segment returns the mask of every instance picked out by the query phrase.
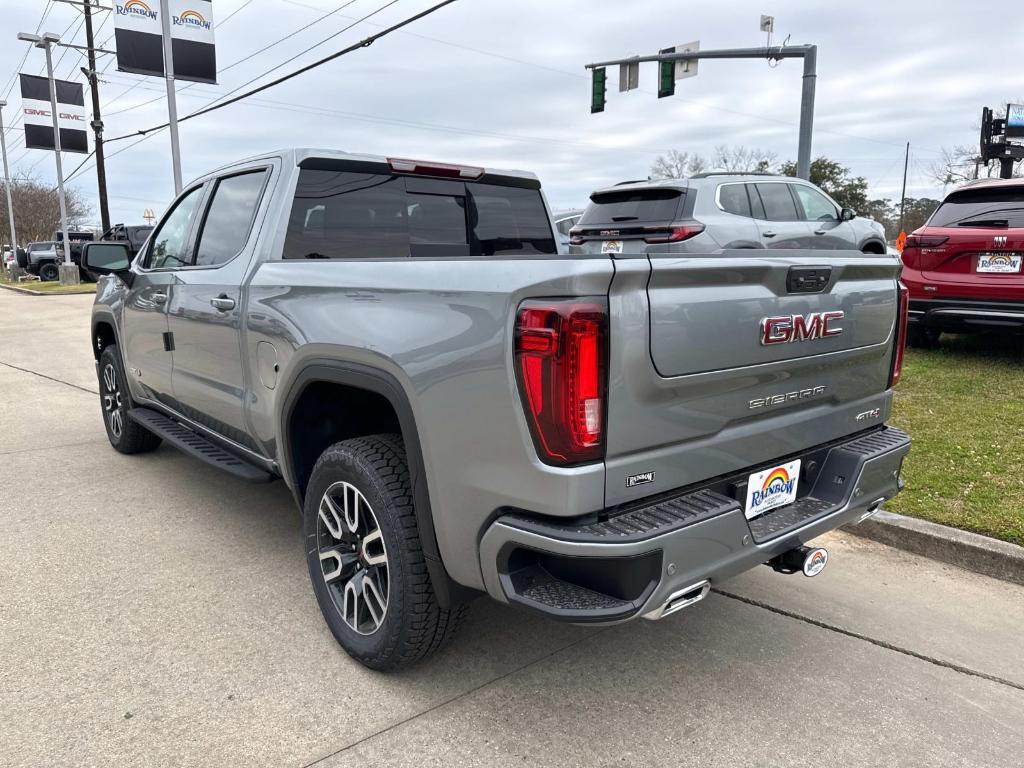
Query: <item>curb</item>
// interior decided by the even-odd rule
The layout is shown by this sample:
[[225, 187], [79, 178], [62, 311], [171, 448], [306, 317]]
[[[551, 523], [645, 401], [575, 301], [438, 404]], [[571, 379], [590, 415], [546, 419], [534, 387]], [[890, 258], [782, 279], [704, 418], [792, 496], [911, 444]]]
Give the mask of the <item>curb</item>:
[[855, 535], [998, 579], [1024, 585], [1024, 547], [977, 534], [930, 522], [883, 511], [856, 525], [843, 526], [843, 530]]
[[25, 295], [42, 296], [57, 296], [80, 295], [89, 295], [88, 291], [77, 291], [62, 293], [58, 292], [38, 291], [22, 286], [0, 282], [0, 288], [2, 288], [20, 293]]

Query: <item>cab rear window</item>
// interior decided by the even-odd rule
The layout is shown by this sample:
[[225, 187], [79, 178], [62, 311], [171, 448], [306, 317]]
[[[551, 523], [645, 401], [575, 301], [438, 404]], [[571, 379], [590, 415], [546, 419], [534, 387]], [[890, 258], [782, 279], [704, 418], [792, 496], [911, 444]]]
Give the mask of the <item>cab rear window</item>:
[[597, 193], [591, 196], [592, 204], [587, 208], [580, 221], [578, 226], [583, 227], [660, 223], [669, 223], [678, 220], [685, 195], [682, 190], [666, 189], [637, 189]]
[[552, 227], [539, 189], [368, 173], [303, 168], [301, 172], [287, 229], [284, 259], [321, 259], [483, 256], [526, 256], [558, 254]]
[[1024, 187], [964, 190], [950, 194], [934, 213], [929, 221], [929, 226], [942, 227], [972, 226], [1009, 227], [1024, 227]]

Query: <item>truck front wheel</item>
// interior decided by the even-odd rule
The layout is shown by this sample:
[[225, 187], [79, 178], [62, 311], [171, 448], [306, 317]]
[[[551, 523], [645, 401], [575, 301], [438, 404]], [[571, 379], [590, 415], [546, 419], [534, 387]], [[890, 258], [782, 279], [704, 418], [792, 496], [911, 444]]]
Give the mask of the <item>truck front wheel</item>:
[[128, 418], [127, 412], [132, 406], [130, 395], [126, 383], [118, 345], [111, 344], [104, 348], [100, 356], [98, 366], [100, 397], [104, 423], [109, 442], [114, 449], [125, 454], [133, 454], [153, 451], [160, 445], [161, 439], [137, 423]]
[[439, 607], [430, 582], [416, 523], [412, 491], [403, 442], [398, 435], [377, 435], [335, 443], [321, 455], [313, 470], [304, 501], [304, 534], [310, 578], [321, 612], [334, 637], [349, 655], [369, 668], [387, 671], [413, 663], [439, 649], [453, 634], [465, 611], [465, 606], [450, 610]]

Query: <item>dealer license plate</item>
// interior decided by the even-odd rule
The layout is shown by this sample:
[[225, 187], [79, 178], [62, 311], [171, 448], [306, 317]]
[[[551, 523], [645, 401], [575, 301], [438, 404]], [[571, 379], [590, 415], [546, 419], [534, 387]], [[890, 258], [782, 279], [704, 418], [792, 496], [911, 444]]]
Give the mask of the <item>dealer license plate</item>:
[[755, 518], [768, 511], [796, 501], [801, 461], [797, 460], [784, 464], [775, 466], [765, 470], [751, 474], [748, 479], [745, 515], [747, 519]]
[[1017, 253], [982, 253], [978, 255], [977, 272], [980, 273], [1012, 274], [1021, 272], [1024, 255]]

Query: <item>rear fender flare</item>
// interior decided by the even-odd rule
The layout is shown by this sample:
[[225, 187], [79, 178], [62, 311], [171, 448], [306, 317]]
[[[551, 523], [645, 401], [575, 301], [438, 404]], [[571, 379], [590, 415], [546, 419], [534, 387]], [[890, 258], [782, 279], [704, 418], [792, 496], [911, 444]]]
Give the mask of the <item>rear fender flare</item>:
[[400, 381], [391, 373], [362, 363], [346, 362], [323, 358], [307, 359], [292, 372], [282, 388], [285, 395], [278, 401], [276, 421], [280, 437], [277, 460], [281, 472], [301, 511], [304, 499], [292, 463], [290, 424], [294, 409], [305, 388], [315, 382], [330, 382], [374, 392], [386, 398], [396, 413], [402, 433], [415, 502], [415, 514], [424, 555], [435, 594], [441, 607], [448, 608], [463, 602], [471, 591], [449, 578], [442, 561], [437, 541], [421, 444], [410, 400]]

